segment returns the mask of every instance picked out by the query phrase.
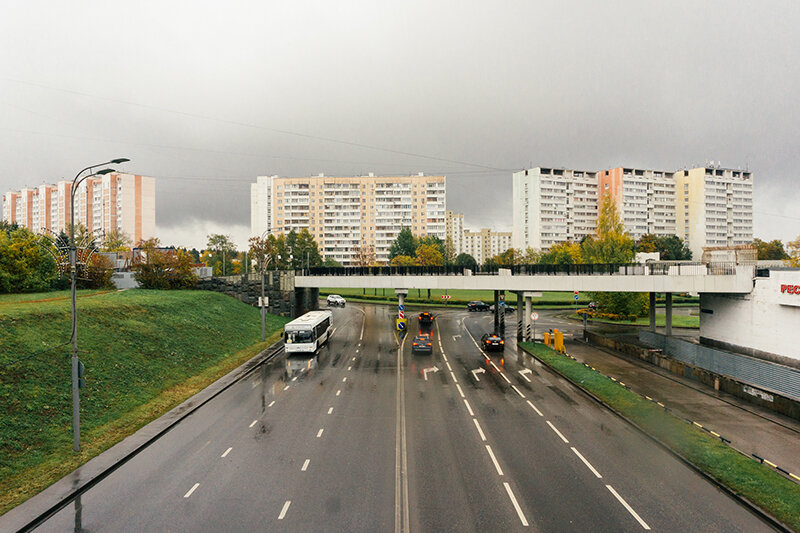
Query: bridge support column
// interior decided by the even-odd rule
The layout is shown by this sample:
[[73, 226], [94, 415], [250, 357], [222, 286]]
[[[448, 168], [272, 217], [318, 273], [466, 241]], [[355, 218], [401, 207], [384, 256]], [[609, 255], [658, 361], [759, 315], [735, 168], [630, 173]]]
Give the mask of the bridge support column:
[[672, 301], [672, 293], [666, 293], [666, 303], [665, 314], [666, 312], [665, 321], [665, 336], [672, 336], [672, 312], [673, 308]]
[[525, 340], [529, 342], [536, 340], [532, 338], [531, 327], [532, 300], [531, 296], [526, 295], [524, 298], [524, 304], [525, 308], [524, 312], [525, 330]]
[[517, 308], [516, 312], [517, 318], [517, 341], [519, 342], [524, 340], [524, 334], [525, 328], [523, 310], [522, 302], [523, 292], [517, 292]]
[[649, 330], [652, 332], [656, 332], [656, 294], [653, 292], [649, 292]]
[[499, 291], [495, 289], [494, 294], [494, 330], [493, 328], [494, 333], [500, 333], [499, 325], [500, 327], [499, 318]]

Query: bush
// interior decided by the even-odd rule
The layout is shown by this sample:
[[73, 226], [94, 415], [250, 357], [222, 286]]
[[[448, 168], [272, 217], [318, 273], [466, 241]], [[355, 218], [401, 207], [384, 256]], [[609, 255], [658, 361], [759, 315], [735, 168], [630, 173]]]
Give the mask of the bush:
[[191, 289], [195, 287], [198, 279], [192, 268], [192, 258], [187, 252], [180, 250], [162, 250], [154, 248], [144, 249], [143, 253], [133, 266], [135, 280], [139, 283], [141, 288], [166, 290], [173, 289]]
[[56, 277], [55, 261], [38, 243], [38, 237], [25, 228], [10, 229], [0, 231], [0, 293], [39, 292], [49, 290]]
[[606, 292], [596, 292], [591, 294], [592, 299], [597, 302], [598, 312], [612, 315], [629, 316], [638, 317], [647, 315], [649, 311], [649, 298], [647, 293]]

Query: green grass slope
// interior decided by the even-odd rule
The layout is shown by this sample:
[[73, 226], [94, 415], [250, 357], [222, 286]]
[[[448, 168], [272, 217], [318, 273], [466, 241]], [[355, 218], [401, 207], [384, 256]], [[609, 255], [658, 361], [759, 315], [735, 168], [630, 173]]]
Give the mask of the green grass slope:
[[[83, 451], [79, 454], [72, 452], [70, 310], [69, 299], [46, 301], [48, 293], [31, 302], [31, 295], [24, 295], [17, 304], [6, 298], [0, 308], [0, 490], [0, 514], [30, 496], [214, 381], [267, 346], [260, 343], [260, 315], [258, 310], [225, 295], [203, 291], [163, 291], [131, 290], [94, 295], [78, 300], [78, 332], [79, 356], [86, 368], [86, 387], [80, 390]], [[267, 332], [275, 337], [286, 321], [282, 317], [267, 315]]]

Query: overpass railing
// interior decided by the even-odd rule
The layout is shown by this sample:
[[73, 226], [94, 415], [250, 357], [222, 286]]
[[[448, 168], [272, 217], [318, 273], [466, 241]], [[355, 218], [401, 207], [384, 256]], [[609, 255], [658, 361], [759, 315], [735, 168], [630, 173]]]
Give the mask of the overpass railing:
[[359, 267], [313, 267], [295, 271], [296, 275], [317, 276], [441, 276], [456, 275], [460, 276], [479, 275], [732, 275], [736, 273], [736, 263], [664, 262], [654, 262], [645, 264], [546, 264], [468, 267], [450, 265], [446, 266], [381, 266]]

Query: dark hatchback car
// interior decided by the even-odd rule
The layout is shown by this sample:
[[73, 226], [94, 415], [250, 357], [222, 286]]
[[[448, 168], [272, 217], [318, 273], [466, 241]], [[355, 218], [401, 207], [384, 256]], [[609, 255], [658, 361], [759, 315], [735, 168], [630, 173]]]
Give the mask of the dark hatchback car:
[[489, 305], [481, 301], [470, 301], [467, 305], [467, 311], [489, 311]]
[[504, 351], [504, 339], [499, 335], [495, 333], [485, 333], [481, 338], [481, 345], [484, 351]]
[[418, 320], [420, 328], [430, 329], [433, 321], [433, 316], [428, 312], [423, 312], [419, 314]]
[[432, 354], [433, 349], [432, 346], [432, 339], [428, 336], [424, 335], [420, 335], [413, 338], [412, 343], [412, 353], [419, 354]]

